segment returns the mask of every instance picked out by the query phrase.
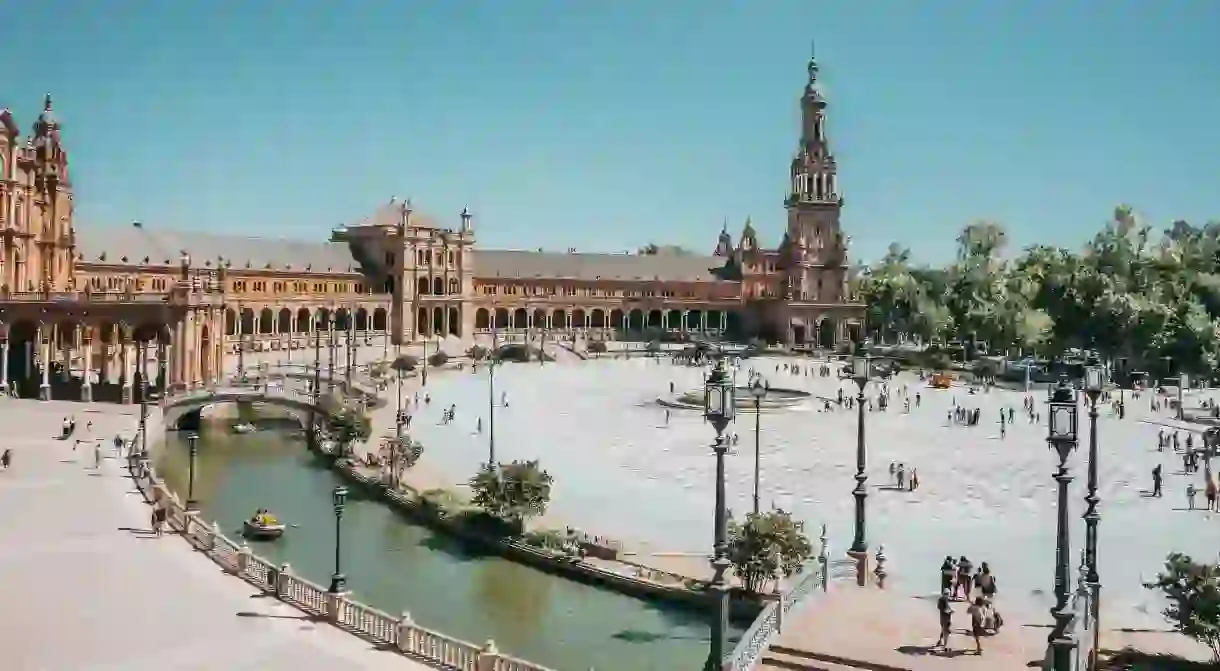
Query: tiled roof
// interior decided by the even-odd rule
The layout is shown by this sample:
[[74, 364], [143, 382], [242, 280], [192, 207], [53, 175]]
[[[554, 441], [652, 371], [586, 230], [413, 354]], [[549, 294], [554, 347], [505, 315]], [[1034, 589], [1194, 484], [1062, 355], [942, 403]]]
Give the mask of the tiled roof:
[[82, 262], [116, 264], [128, 263], [134, 265], [177, 265], [184, 252], [190, 255], [193, 267], [201, 267], [209, 260], [214, 268], [225, 260], [235, 269], [264, 269], [301, 271], [307, 267], [314, 272], [356, 272], [357, 264], [346, 244], [283, 239], [261, 238], [181, 231], [145, 225], [133, 225], [117, 227], [78, 226], [75, 230], [78, 259]]
[[[371, 214], [348, 226], [351, 227], [374, 226], [397, 226], [402, 220], [402, 202], [392, 198], [391, 200], [379, 207]], [[410, 225], [414, 227], [443, 229], [445, 226], [440, 225], [434, 217], [418, 211], [413, 210], [410, 216]]]
[[508, 250], [474, 250], [473, 274], [478, 278], [528, 278], [532, 277], [553, 278], [624, 280], [712, 281], [715, 277], [712, 270], [724, 266], [724, 258], [710, 256], [610, 254], [541, 252]]

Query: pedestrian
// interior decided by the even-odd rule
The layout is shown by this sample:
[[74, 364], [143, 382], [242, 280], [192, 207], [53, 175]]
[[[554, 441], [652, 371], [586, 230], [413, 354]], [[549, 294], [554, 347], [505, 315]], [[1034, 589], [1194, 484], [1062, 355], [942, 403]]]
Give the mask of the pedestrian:
[[1162, 497], [1162, 467], [1159, 463], [1152, 471], [1153, 487], [1152, 497]]
[[[1188, 510], [1195, 510], [1195, 503], [1196, 489], [1193, 484], [1188, 484], [1186, 488], [1186, 493], [1188, 500]], [[1209, 509], [1211, 505], [1209, 500]]]
[[95, 461], [94, 470], [100, 469], [101, 455], [101, 440], [95, 440], [93, 444], [93, 452]]
[[981, 645], [981, 637], [984, 633], [984, 600], [981, 596], [975, 598], [973, 604], [969, 607], [967, 611], [971, 619], [971, 632], [976, 648], [976, 654], [981, 656], [982, 652]]
[[956, 564], [951, 556], [946, 556], [941, 566], [941, 588], [942, 592], [949, 593], [954, 584], [954, 578], [956, 574]]
[[950, 595], [950, 590], [944, 589], [938, 599], [937, 605], [940, 629], [940, 633], [934, 648], [947, 649], [951, 630], [952, 614], [953, 614]]
[[982, 595], [988, 599], [992, 599], [998, 590], [996, 583], [995, 577], [990, 568], [988, 562], [981, 562], [980, 571], [974, 580]]
[[0, 467], [6, 470], [10, 467], [12, 458], [12, 454], [11, 449], [5, 449], [1, 455], [0, 453]]
[[918, 488], [919, 484], [917, 469], [913, 468], [911, 474], [909, 481], [909, 487], [910, 491], [914, 491]]
[[154, 534], [158, 537], [161, 537], [163, 533], [163, 528], [167, 518], [167, 511], [164, 505], [160, 502], [153, 505], [152, 518], [152, 522]]

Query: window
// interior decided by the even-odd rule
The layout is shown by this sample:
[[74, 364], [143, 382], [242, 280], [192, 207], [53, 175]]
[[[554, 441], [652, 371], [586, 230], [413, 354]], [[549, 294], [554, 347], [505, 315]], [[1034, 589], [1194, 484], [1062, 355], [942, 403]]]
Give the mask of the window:
[[396, 263], [396, 255], [393, 251], [389, 251], [385, 253], [385, 261], [386, 265], [390, 267], [394, 267]]

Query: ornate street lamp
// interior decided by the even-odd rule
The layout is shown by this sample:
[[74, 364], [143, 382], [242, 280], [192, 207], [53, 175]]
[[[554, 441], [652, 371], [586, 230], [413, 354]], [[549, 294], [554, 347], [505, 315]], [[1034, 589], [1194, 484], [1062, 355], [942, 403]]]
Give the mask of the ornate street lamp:
[[858, 342], [851, 360], [851, 377], [858, 387], [856, 402], [858, 412], [856, 458], [856, 486], [852, 492], [855, 502], [854, 537], [848, 554], [856, 563], [857, 584], [861, 586], [866, 585], [867, 575], [868, 547], [866, 533], [866, 510], [867, 488], [865, 430], [865, 389], [869, 381], [871, 370], [871, 362], [867, 345], [862, 341]]
[[[139, 431], [140, 445], [139, 454], [140, 458], [148, 458], [147, 445], [147, 422], [149, 414], [148, 400], [149, 402], [148, 385], [147, 380], [142, 380], [139, 423]], [[132, 450], [134, 452], [134, 444]]]
[[345, 585], [345, 577], [341, 570], [341, 550], [342, 544], [341, 523], [348, 491], [345, 486], [335, 486], [332, 494], [335, 519], [334, 569], [328, 591], [332, 594], [338, 594], [342, 592]]
[[760, 429], [761, 403], [767, 394], [767, 388], [763, 383], [761, 377], [757, 377], [749, 390], [754, 400], [755, 420], [754, 470], [753, 491], [753, 511], [756, 516], [760, 511]]
[[493, 329], [492, 336], [492, 345], [488, 355], [487, 365], [488, 373], [488, 398], [489, 420], [488, 467], [493, 469], [496, 465], [495, 444], [495, 378], [496, 356], [498, 344], [497, 332]]
[[735, 416], [735, 387], [725, 368], [724, 357], [718, 359], [715, 367], [705, 381], [704, 416], [715, 430], [716, 436], [713, 448], [716, 460], [714, 552], [711, 564], [715, 573], [709, 587], [715, 598], [716, 611], [712, 626], [711, 644], [705, 667], [706, 671], [720, 671], [727, 649], [727, 640], [729, 605], [729, 587], [725, 574], [731, 563], [728, 558], [728, 541], [724, 459], [728, 446], [723, 432]]
[[[1087, 510], [1083, 516], [1086, 526], [1086, 567], [1085, 580], [1092, 593], [1092, 614], [1094, 622], [1098, 621], [1099, 615], [1100, 579], [1098, 571], [1098, 524], [1101, 518], [1097, 508], [1100, 499], [1098, 493], [1098, 401], [1106, 382], [1106, 370], [1094, 352], [1090, 354], [1087, 360], [1084, 373], [1084, 390], [1089, 402], [1089, 411], [1090, 433], [1086, 498]], [[1094, 655], [1098, 649], [1100, 628], [1094, 623]]]
[[194, 510], [198, 507], [194, 497], [195, 469], [198, 450], [197, 444], [198, 438], [197, 434], [188, 435], [189, 455], [188, 480], [188, 492], [186, 504], [186, 511]]
[[1062, 378], [1049, 398], [1049, 432], [1047, 441], [1056, 452], [1058, 460], [1058, 469], [1054, 477], [1058, 485], [1056, 560], [1054, 587], [1056, 601], [1050, 612], [1055, 622], [1047, 642], [1051, 647], [1052, 671], [1070, 671], [1072, 650], [1076, 642], [1068, 629], [1074, 616], [1069, 606], [1069, 554], [1068, 486], [1072, 480], [1067, 463], [1068, 458], [1077, 445], [1078, 408], [1075, 392], [1068, 384], [1066, 378]]
[[328, 392], [333, 392], [334, 386], [335, 350], [337, 345], [337, 341], [335, 335], [336, 317], [332, 311], [328, 317], [327, 323], [328, 343], [328, 375], [327, 386]]

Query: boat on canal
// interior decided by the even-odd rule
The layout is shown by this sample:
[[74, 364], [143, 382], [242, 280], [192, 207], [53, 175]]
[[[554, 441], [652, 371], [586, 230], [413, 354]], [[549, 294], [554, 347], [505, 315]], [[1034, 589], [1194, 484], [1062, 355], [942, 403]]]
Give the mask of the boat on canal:
[[242, 532], [244, 537], [251, 540], [275, 540], [281, 538], [286, 528], [273, 514], [265, 511], [260, 511], [251, 518], [244, 521]]

